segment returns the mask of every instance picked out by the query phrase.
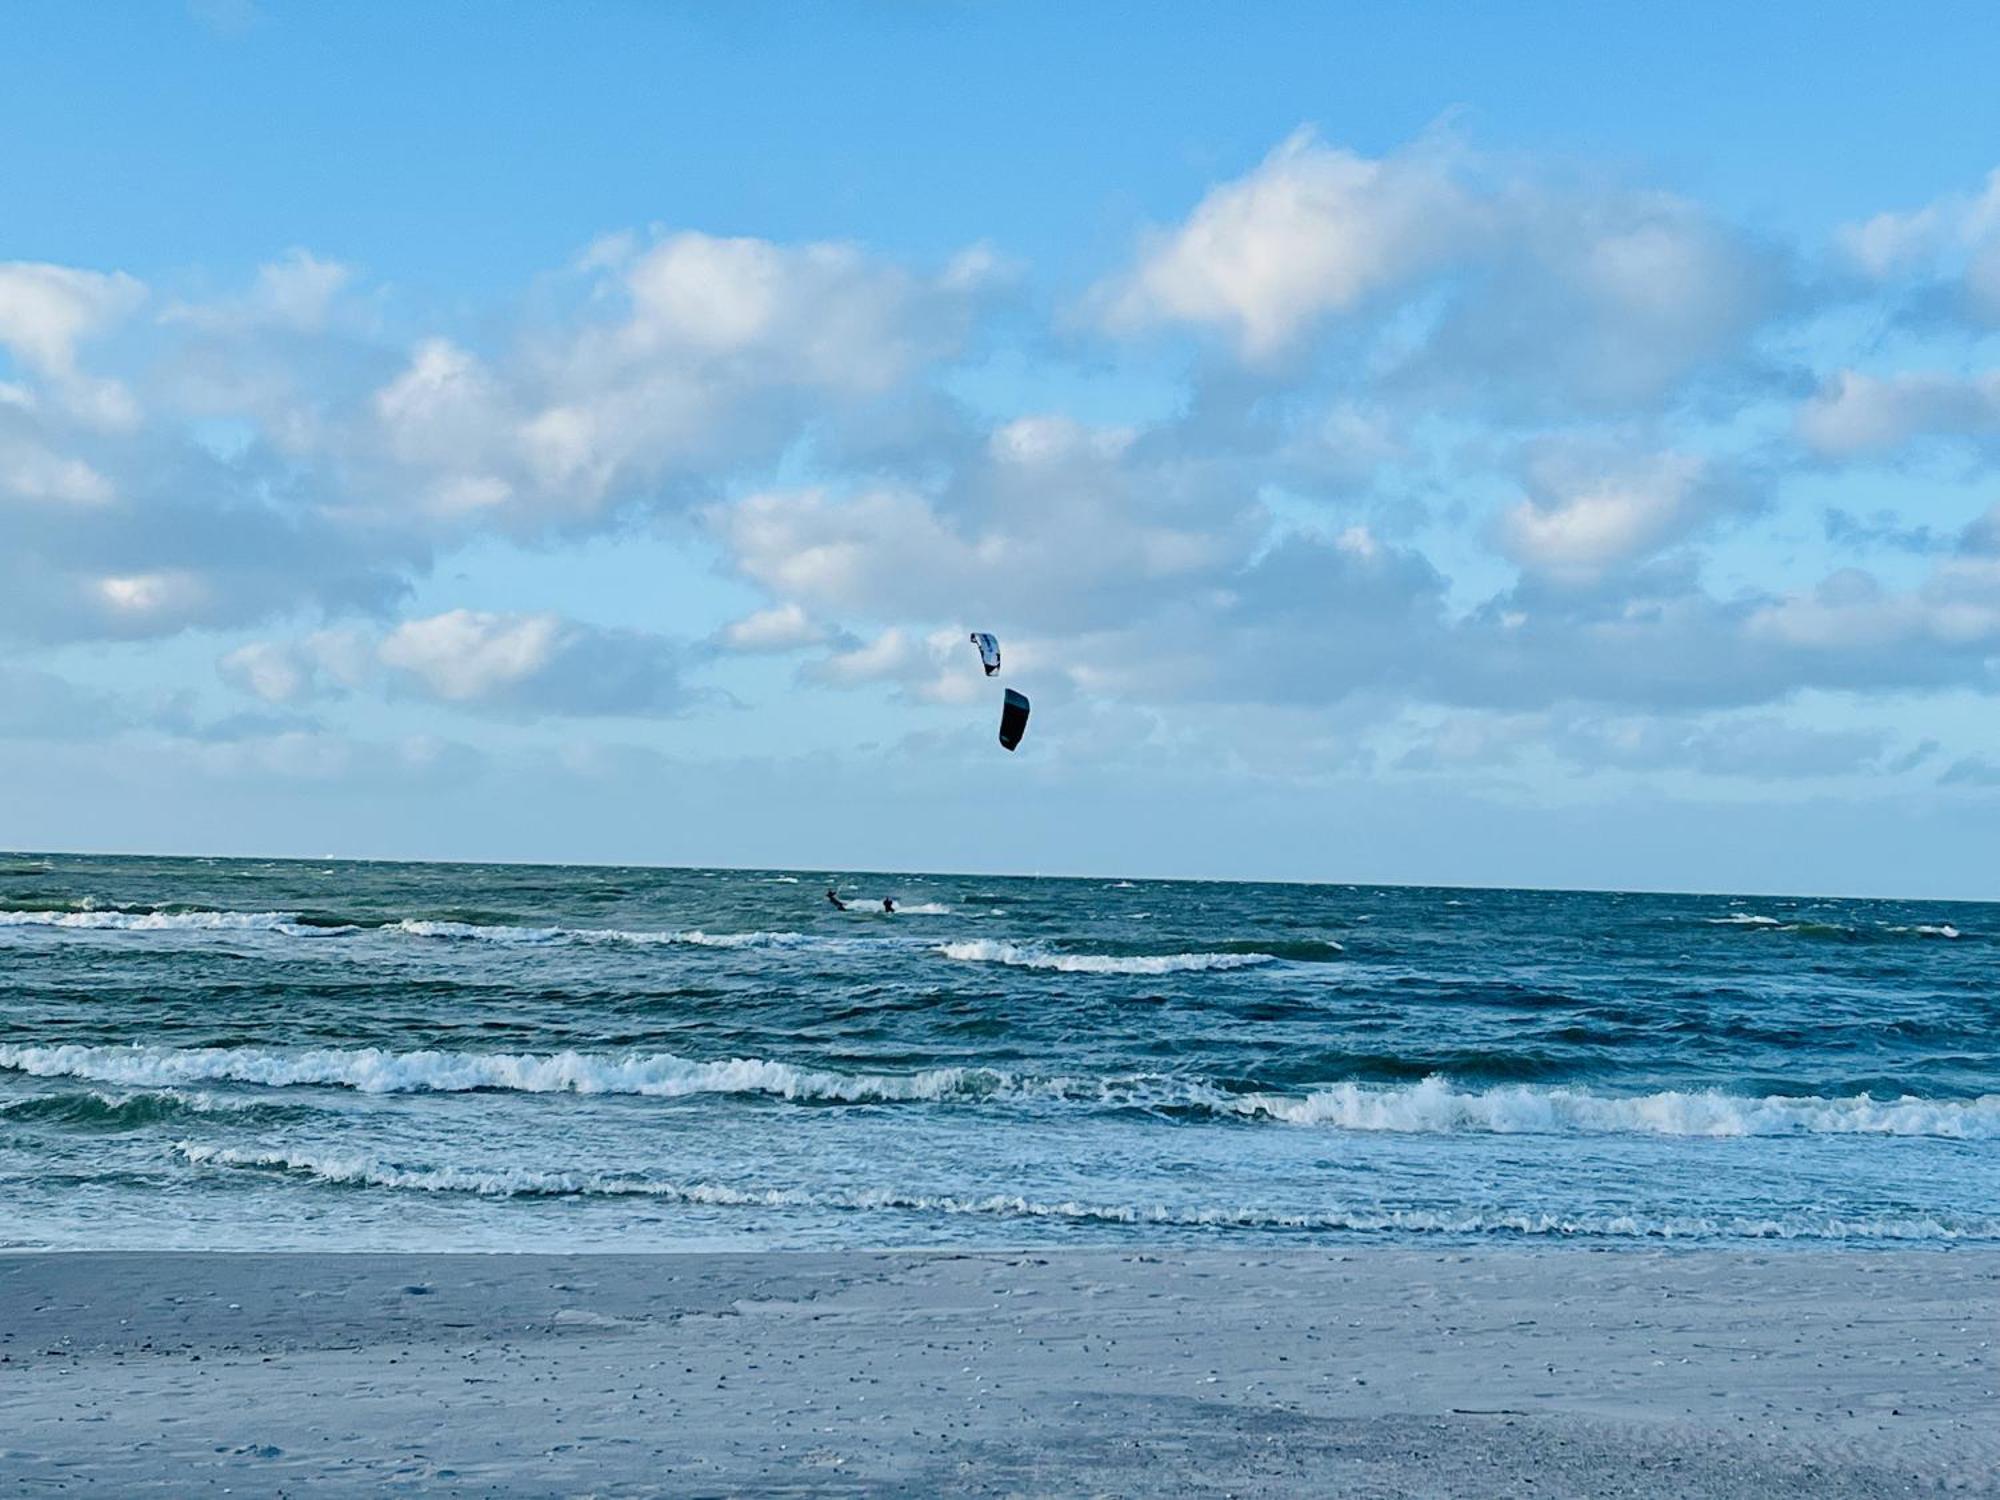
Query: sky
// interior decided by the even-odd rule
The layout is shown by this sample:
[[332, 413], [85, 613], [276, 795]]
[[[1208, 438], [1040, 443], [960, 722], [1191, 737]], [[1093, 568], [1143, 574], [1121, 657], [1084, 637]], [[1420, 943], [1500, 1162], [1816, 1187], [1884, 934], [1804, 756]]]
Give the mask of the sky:
[[[1984, 6], [1870, 6], [779, 4], [22, 4], [0, 65], [0, 846], [35, 849], [1062, 873], [2000, 898], [2000, 103]], [[995, 743], [1003, 685], [1036, 704], [1019, 751]], [[982, 676], [969, 631], [1001, 637], [1004, 677]]]

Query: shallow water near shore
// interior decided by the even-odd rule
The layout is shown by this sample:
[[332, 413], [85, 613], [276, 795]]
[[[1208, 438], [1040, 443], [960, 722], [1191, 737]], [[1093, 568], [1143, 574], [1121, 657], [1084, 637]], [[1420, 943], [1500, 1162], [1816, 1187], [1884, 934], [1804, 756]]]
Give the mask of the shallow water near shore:
[[2000, 907], [1971, 904], [911, 875], [839, 876], [848, 913], [826, 903], [827, 873], [82, 857], [0, 854], [0, 1242], [7, 1248], [648, 1249], [1390, 1240], [1872, 1246], [2000, 1241]]

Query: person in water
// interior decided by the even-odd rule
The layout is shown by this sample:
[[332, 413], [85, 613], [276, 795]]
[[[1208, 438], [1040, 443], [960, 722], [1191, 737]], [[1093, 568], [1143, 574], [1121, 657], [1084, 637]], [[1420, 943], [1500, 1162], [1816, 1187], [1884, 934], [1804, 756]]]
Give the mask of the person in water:
[[837, 910], [843, 911], [847, 910], [847, 905], [837, 895], [835, 890], [830, 888], [826, 893], [826, 898], [833, 907]]
[[885, 913], [893, 914], [896, 910], [893, 898], [885, 897], [882, 902], [883, 909]]

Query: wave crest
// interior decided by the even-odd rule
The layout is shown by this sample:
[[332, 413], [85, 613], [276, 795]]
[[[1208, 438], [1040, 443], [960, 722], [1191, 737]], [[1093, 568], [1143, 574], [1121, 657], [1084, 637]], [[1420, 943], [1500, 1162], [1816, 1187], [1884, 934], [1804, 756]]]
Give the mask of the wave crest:
[[1025, 1077], [991, 1069], [947, 1067], [902, 1074], [846, 1073], [757, 1058], [700, 1061], [673, 1054], [394, 1052], [378, 1049], [163, 1048], [69, 1044], [56, 1046], [0, 1045], [0, 1070], [145, 1088], [220, 1082], [276, 1087], [325, 1085], [372, 1093], [479, 1091], [633, 1095], [668, 1099], [704, 1095], [759, 1095], [806, 1103], [929, 1103], [1036, 1100], [1362, 1132], [1536, 1134], [1629, 1134], [1720, 1138], [1812, 1134], [2000, 1139], [2000, 1093], [1962, 1099], [1731, 1095], [1711, 1090], [1619, 1095], [1566, 1086], [1518, 1085], [1471, 1091], [1436, 1076], [1408, 1085], [1333, 1083], [1304, 1094], [1238, 1092], [1199, 1078], [1160, 1074], [1094, 1077]]
[[228, 1082], [270, 1086], [335, 1086], [367, 1093], [496, 1091], [536, 1093], [617, 1094], [670, 1098], [707, 1094], [765, 1094], [791, 1100], [854, 1103], [932, 1100], [989, 1093], [1002, 1082], [1002, 1075], [955, 1067], [905, 1074], [849, 1074], [805, 1069], [756, 1057], [701, 1062], [670, 1053], [611, 1055], [567, 1051], [550, 1054], [463, 1053], [428, 1050], [394, 1053], [377, 1048], [288, 1051], [258, 1048], [166, 1048], [69, 1045], [53, 1046], [0, 1045], [0, 1068], [40, 1077], [75, 1077], [131, 1086], [168, 1086], [199, 1082]]
[[1276, 962], [1274, 955], [1260, 952], [1207, 952], [1166, 955], [1118, 956], [1056, 953], [1003, 941], [976, 940], [943, 944], [935, 950], [940, 956], [960, 962], [991, 963], [1014, 967], [1063, 972], [1117, 975], [1162, 975], [1172, 973], [1238, 969]]
[[302, 924], [296, 912], [183, 911], [87, 909], [76, 910], [0, 909], [0, 927], [47, 927], [76, 930], [161, 931], [273, 931], [295, 936], [314, 936], [358, 930], [354, 926], [331, 927]]
[[1935, 1100], [1910, 1096], [1878, 1100], [1866, 1094], [1843, 1097], [1787, 1096], [1747, 1097], [1711, 1091], [1667, 1091], [1638, 1095], [1611, 1095], [1568, 1087], [1509, 1086], [1477, 1091], [1459, 1089], [1434, 1076], [1414, 1085], [1387, 1088], [1341, 1083], [1298, 1097], [1262, 1093], [1233, 1096], [1230, 1107], [1244, 1114], [1302, 1126], [1405, 1133], [1642, 1134], [1673, 1136], [1730, 1137], [1812, 1134], [1858, 1134], [1986, 1139], [2000, 1138], [2000, 1094], [1964, 1100]]

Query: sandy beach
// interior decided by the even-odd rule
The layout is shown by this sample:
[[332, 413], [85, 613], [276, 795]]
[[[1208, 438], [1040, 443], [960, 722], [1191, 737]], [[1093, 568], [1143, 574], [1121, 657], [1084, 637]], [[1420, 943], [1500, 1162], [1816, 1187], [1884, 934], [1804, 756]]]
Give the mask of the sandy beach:
[[1364, 1247], [1290, 1254], [1251, 1250], [605, 1256], [122, 1253], [24, 1254], [0, 1258], [0, 1490], [10, 1493], [619, 1495], [812, 1494], [1874, 1495], [2000, 1491], [2000, 1252], [1440, 1251]]

